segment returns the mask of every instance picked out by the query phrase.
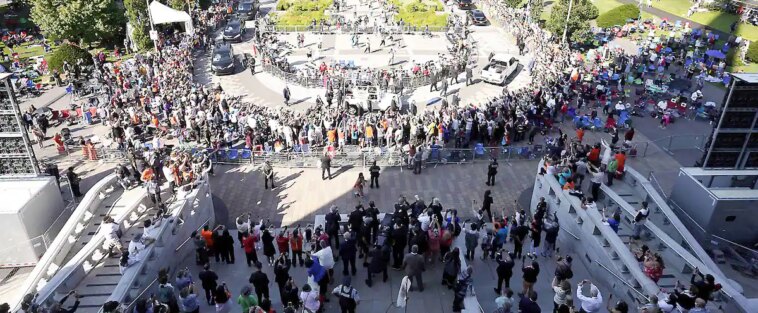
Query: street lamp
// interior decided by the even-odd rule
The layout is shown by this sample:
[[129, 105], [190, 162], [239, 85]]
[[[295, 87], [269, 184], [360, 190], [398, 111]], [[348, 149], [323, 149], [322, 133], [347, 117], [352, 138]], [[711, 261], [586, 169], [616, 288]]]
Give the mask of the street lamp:
[[150, 9], [150, 4], [149, 0], [145, 0], [147, 7], [147, 11], [150, 24], [150, 30], [151, 28], [149, 35], [152, 40], [153, 39], [155, 52], [158, 52], [157, 46], [158, 42], [158, 38], [157, 33], [154, 29], [154, 26]]
[[565, 43], [567, 35], [567, 30], [573, 4], [573, 0], [570, 0], [568, 10], [566, 19], [563, 33], [562, 38], [562, 43]]

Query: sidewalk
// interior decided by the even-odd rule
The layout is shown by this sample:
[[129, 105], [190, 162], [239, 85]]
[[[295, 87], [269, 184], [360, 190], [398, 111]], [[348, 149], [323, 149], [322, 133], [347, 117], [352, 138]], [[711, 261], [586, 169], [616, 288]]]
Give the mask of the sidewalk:
[[37, 108], [48, 107], [60, 99], [67, 95], [65, 87], [59, 87], [55, 86], [43, 92], [40, 96], [31, 98], [18, 98], [21, 110], [24, 110], [32, 105]]

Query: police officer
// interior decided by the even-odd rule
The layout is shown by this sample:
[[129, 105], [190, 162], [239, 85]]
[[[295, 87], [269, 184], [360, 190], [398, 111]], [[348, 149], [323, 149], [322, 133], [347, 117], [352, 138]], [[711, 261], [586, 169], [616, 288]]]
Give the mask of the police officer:
[[274, 174], [273, 169], [270, 163], [270, 161], [266, 161], [263, 167], [264, 181], [264, 188], [268, 190], [268, 186], [269, 180], [271, 183], [271, 189], [275, 188], [274, 181]]
[[376, 163], [376, 161], [374, 161], [369, 169], [370, 173], [370, 188], [374, 188], [374, 184], [376, 184], [376, 188], [379, 188], [379, 184], [378, 180], [380, 173], [380, 168]]
[[495, 184], [495, 176], [497, 173], [498, 164], [496, 159], [493, 158], [491, 162], [488, 166], [487, 176], [487, 180], [486, 185], [490, 186]]
[[355, 310], [360, 301], [359, 295], [356, 289], [351, 286], [351, 277], [346, 275], [343, 279], [343, 283], [335, 288], [332, 293], [339, 298], [339, 303], [342, 313], [355, 313]]
[[70, 166], [67, 170], [66, 176], [68, 180], [72, 193], [74, 197], [81, 197], [82, 195], [80, 191], [80, 187], [79, 185], [81, 180], [78, 174], [74, 172], [74, 168]]

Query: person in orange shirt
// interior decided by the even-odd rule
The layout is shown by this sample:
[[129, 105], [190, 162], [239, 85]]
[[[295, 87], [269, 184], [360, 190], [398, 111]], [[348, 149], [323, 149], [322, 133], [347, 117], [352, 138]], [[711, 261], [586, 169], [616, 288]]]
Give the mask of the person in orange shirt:
[[303, 237], [300, 231], [299, 225], [289, 236], [290, 247], [292, 251], [292, 263], [291, 261], [293, 267], [297, 267], [297, 263], [296, 260], [299, 260], [300, 267], [304, 266], [304, 261], [302, 256], [303, 254]]
[[366, 144], [369, 146], [373, 146], [373, 141], [374, 135], [373, 128], [372, 126], [367, 124], [365, 128], [365, 130]]
[[624, 167], [626, 156], [624, 151], [619, 151], [615, 156], [615, 158], [617, 162], [617, 173], [619, 174], [623, 174], [624, 172]]
[[212, 230], [210, 230], [209, 225], [204, 225], [202, 230], [201, 235], [205, 241], [208, 250], [210, 255], [215, 255], [216, 262], [220, 262], [220, 254], [214, 246], [214, 240], [213, 236], [214, 232], [222, 227], [221, 224]]
[[327, 135], [329, 144], [332, 145], [336, 140], [336, 135], [337, 137], [336, 131], [335, 129], [331, 129], [327, 131]]
[[572, 178], [568, 178], [566, 184], [564, 184], [563, 189], [564, 190], [568, 190], [570, 191], [575, 189], [575, 184]]
[[576, 130], [576, 134], [578, 142], [581, 143], [583, 140], [584, 133], [584, 129], [583, 128], [579, 128]]
[[141, 178], [142, 182], [146, 182], [152, 180], [154, 176], [154, 173], [152, 168], [150, 167], [146, 167], [142, 174]]

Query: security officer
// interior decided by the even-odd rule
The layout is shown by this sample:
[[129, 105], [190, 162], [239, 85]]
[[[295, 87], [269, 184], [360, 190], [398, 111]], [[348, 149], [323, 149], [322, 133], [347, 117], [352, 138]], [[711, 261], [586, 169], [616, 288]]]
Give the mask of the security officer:
[[264, 188], [268, 190], [268, 186], [269, 180], [271, 183], [271, 189], [275, 188], [274, 181], [274, 174], [273, 169], [270, 163], [270, 161], [266, 161], [263, 167], [264, 181]]
[[493, 158], [491, 163], [488, 166], [487, 176], [487, 180], [486, 185], [490, 186], [495, 184], [495, 176], [497, 173], [498, 164], [496, 159]]
[[343, 283], [335, 288], [332, 293], [339, 298], [339, 303], [342, 313], [355, 313], [355, 310], [360, 301], [359, 295], [356, 289], [351, 286], [351, 277], [346, 275], [343, 279]]
[[376, 188], [379, 188], [379, 184], [378, 180], [380, 173], [380, 168], [376, 163], [376, 161], [374, 161], [369, 169], [370, 173], [370, 188], [374, 188], [374, 184], [376, 184]]

